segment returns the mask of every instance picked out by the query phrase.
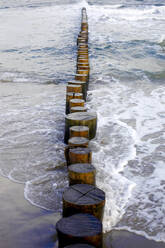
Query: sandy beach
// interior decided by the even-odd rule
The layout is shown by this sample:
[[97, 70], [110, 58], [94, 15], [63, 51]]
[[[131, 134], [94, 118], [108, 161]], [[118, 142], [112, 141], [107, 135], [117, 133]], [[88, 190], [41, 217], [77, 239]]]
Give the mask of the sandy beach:
[[149, 240], [142, 236], [126, 231], [118, 231], [114, 230], [104, 235], [104, 248], [140, 248], [138, 247], [143, 248], [165, 248], [165, 244], [162, 242], [157, 242], [150, 240]]
[[52, 214], [52, 212], [41, 209], [30, 204], [24, 197], [24, 185], [20, 184], [14, 183], [5, 178], [0, 177], [0, 188], [1, 186], [0, 197], [1, 201], [0, 208], [1, 223], [0, 228], [0, 247], [7, 248], [22, 248], [20, 247], [29, 248], [34, 248], [54, 247], [54, 240], [56, 237], [55, 225], [56, 221], [61, 217], [56, 214]]

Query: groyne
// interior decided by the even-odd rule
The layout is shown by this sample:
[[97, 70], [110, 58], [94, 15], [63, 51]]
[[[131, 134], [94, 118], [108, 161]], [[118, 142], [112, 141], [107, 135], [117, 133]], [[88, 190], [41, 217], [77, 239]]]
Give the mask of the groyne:
[[96, 137], [97, 123], [97, 113], [92, 112], [92, 110], [87, 110], [86, 104], [90, 73], [90, 68], [88, 48], [88, 19], [86, 9], [82, 7], [81, 16], [81, 28], [77, 38], [77, 58], [76, 73], [73, 80], [69, 81], [66, 87], [66, 107], [65, 128], [64, 141], [67, 145], [65, 149], [65, 153], [66, 163], [68, 167], [69, 186], [65, 191], [63, 195], [63, 209], [62, 218], [57, 222], [56, 227], [58, 238], [59, 248], [68, 247], [96, 247], [101, 248], [103, 236], [102, 231], [102, 223], [105, 201], [105, 193], [95, 185], [96, 181], [95, 174], [96, 176], [96, 170], [92, 163], [92, 151], [90, 147], [90, 140]]

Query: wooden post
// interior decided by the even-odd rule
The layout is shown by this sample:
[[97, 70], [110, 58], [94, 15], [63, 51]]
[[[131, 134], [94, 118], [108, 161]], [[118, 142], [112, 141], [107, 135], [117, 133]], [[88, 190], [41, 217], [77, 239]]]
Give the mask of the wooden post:
[[87, 55], [89, 55], [88, 52], [89, 51], [79, 50], [78, 49], [77, 54], [78, 56]]
[[70, 113], [83, 112], [87, 112], [87, 107], [83, 107], [77, 106], [79, 107], [74, 107], [70, 108]]
[[77, 62], [77, 68], [80, 66], [88, 66], [89, 68], [89, 63], [83, 63]]
[[77, 62], [80, 63], [86, 64], [89, 63], [89, 59], [87, 57], [86, 59], [84, 58], [80, 59], [82, 58], [78, 58]]
[[81, 85], [82, 89], [83, 98], [86, 102], [87, 92], [87, 83], [82, 81], [76, 80], [71, 80], [73, 81], [69, 81], [68, 84], [77, 85]]
[[78, 243], [80, 244], [74, 244], [63, 247], [65, 248], [94, 248], [96, 247], [86, 244], [82, 244]]
[[85, 74], [89, 75], [89, 70], [81, 70], [79, 69], [75, 72], [78, 74]]
[[69, 147], [73, 149], [73, 148], [82, 147], [88, 147], [89, 141], [89, 139], [84, 137], [71, 137], [68, 141], [68, 143]]
[[95, 185], [95, 176], [96, 172], [95, 167], [91, 164], [80, 163], [78, 164], [72, 164], [68, 167], [69, 177], [69, 185], [80, 184], [88, 184]]
[[81, 44], [81, 40], [85, 40], [87, 44], [88, 40], [88, 34], [82, 33], [81, 32], [78, 36], [77, 41], [78, 39], [78, 44], [80, 42]]
[[75, 80], [77, 80], [87, 82], [88, 80], [88, 76], [89, 78], [88, 74], [75, 74]]
[[[74, 148], [69, 150], [69, 164], [80, 163], [91, 163], [92, 161], [92, 153], [91, 149], [87, 148], [83, 148], [79, 147], [78, 148]], [[76, 138], [75, 136], [74, 138]]]
[[88, 35], [84, 33], [85, 34], [80, 33], [78, 36], [78, 41], [82, 39], [86, 40], [87, 43], [88, 41]]
[[88, 31], [80, 31], [79, 33], [80, 35], [84, 35], [88, 36]]
[[96, 134], [97, 124], [97, 117], [96, 113], [86, 112], [82, 112], [78, 113], [74, 113], [68, 114], [65, 118], [65, 143], [67, 143], [69, 136], [69, 131], [70, 127], [75, 126], [88, 126], [89, 128], [89, 139], [93, 139], [94, 138]]
[[81, 38], [81, 37], [77, 39], [77, 45], [79, 45], [81, 43], [87, 43], [87, 40], [83, 38]]
[[81, 213], [86, 213], [91, 214], [97, 218], [101, 221], [102, 221], [105, 202], [105, 192], [100, 189], [92, 185], [86, 184], [76, 184], [71, 186], [64, 192], [63, 197], [63, 217], [72, 216], [70, 215]]
[[88, 48], [88, 44], [80, 43], [78, 44], [78, 48]]
[[88, 32], [86, 31], [80, 31], [78, 35], [78, 37], [83, 38], [88, 38]]
[[89, 59], [89, 58], [88, 54], [82, 53], [84, 54], [78, 54], [77, 57], [77, 61], [81, 59]]
[[77, 52], [77, 55], [85, 55], [83, 54], [87, 55], [86, 54], [88, 55], [88, 50], [80, 50], [80, 48]]
[[84, 107], [84, 105], [85, 101], [82, 99], [71, 99], [69, 104], [70, 108], [74, 107], [78, 107], [79, 106]]
[[88, 38], [88, 32], [86, 31], [80, 31], [78, 35], [78, 37], [84, 38]]
[[78, 93], [82, 93], [82, 86], [80, 85], [74, 85], [68, 84], [67, 87], [67, 93], [70, 92]]
[[88, 48], [80, 48], [77, 50], [77, 54], [80, 54], [78, 55], [83, 54], [90, 54], [88, 52]]
[[84, 243], [95, 246], [95, 247], [100, 248], [102, 247], [102, 224], [97, 218], [92, 215], [88, 214], [77, 214], [63, 219], [61, 219], [57, 222], [56, 227], [58, 238], [59, 244], [59, 248], [62, 248], [68, 245], [72, 244], [81, 243], [85, 244]]
[[89, 127], [85, 126], [74, 126], [70, 127], [70, 137], [84, 137], [88, 138], [89, 136]]
[[88, 31], [88, 24], [86, 23], [82, 23], [81, 28], [82, 31]]
[[83, 94], [82, 93], [78, 93], [70, 92], [66, 94], [66, 114], [70, 113], [69, 112], [69, 103], [71, 99], [82, 99], [83, 98]]
[[79, 54], [82, 53], [88, 53], [88, 48], [82, 48], [78, 47], [77, 53]]
[[78, 64], [77, 69], [78, 70], [88, 70], [89, 73], [90, 71], [90, 67], [88, 66], [82, 66]]
[[88, 35], [88, 31], [80, 31], [80, 34], [84, 35]]
[[71, 164], [69, 155], [70, 149], [71, 149], [79, 147], [88, 147], [89, 141], [89, 139], [85, 137], [71, 137], [68, 141], [68, 146], [66, 147], [65, 148], [64, 152], [67, 165], [68, 167]]

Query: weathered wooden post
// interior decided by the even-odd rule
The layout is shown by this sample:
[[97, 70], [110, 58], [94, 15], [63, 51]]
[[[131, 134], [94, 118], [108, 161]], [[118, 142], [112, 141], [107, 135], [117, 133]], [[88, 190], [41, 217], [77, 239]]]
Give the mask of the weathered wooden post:
[[77, 52], [78, 55], [82, 54], [80, 53], [85, 53], [89, 54], [88, 49], [88, 47], [78, 47]]
[[79, 34], [77, 39], [79, 44], [79, 40], [81, 44], [81, 40], [85, 40], [87, 44], [88, 40], [88, 35]]
[[89, 141], [89, 139], [85, 137], [71, 137], [68, 141], [68, 143], [69, 147], [73, 149], [73, 148], [80, 147], [88, 147]]
[[87, 83], [82, 81], [76, 80], [71, 80], [73, 81], [69, 81], [68, 84], [77, 85], [81, 85], [82, 89], [83, 98], [86, 102], [87, 90]]
[[88, 184], [95, 185], [95, 176], [96, 172], [95, 167], [91, 164], [80, 163], [76, 164], [72, 164], [68, 167], [69, 177], [69, 185], [80, 184]]
[[67, 166], [69, 166], [71, 164], [69, 155], [70, 151], [70, 149], [76, 148], [79, 147], [79, 148], [82, 147], [88, 147], [89, 141], [89, 139], [85, 137], [71, 137], [68, 141], [68, 146], [66, 147], [64, 152], [66, 160]]
[[68, 92], [77, 93], [82, 93], [82, 86], [80, 85], [74, 85], [68, 84], [67, 87], [67, 94]]
[[80, 66], [88, 66], [89, 68], [89, 63], [83, 63], [85, 62], [81, 63], [83, 62], [79, 63], [81, 62], [77, 62], [77, 69], [79, 65]]
[[86, 45], [87, 41], [87, 40], [82, 37], [78, 37], [80, 38], [77, 38], [77, 46], [81, 43], [85, 43]]
[[89, 59], [88, 58], [84, 59], [86, 58], [78, 58], [77, 62], [79, 63], [88, 64], [89, 63]]
[[77, 64], [77, 70], [84, 70], [88, 71], [89, 74], [90, 71], [90, 67], [88, 66], [83, 66], [79, 64]]
[[65, 120], [65, 143], [69, 142], [68, 141], [69, 135], [69, 131], [70, 127], [75, 126], [88, 126], [89, 128], [89, 139], [93, 139], [94, 138], [96, 134], [97, 124], [97, 117], [96, 113], [88, 112], [81, 112], [79, 113], [73, 113], [66, 115]]
[[69, 103], [71, 99], [83, 99], [83, 93], [79, 93], [69, 92], [66, 94], [66, 114], [70, 113], [69, 112]]
[[75, 74], [75, 80], [77, 80], [87, 82], [89, 77], [88, 74]]
[[70, 108], [75, 107], [79, 107], [77, 106], [81, 107], [84, 107], [85, 101], [82, 99], [71, 99], [69, 104]]
[[74, 126], [70, 127], [70, 137], [83, 137], [88, 138], [89, 136], [89, 127], [87, 126]]
[[77, 51], [77, 55], [89, 55], [88, 52], [88, 50], [84, 50], [80, 49]]
[[82, 53], [84, 54], [78, 54], [77, 57], [77, 61], [81, 59], [88, 59], [89, 61], [89, 57], [88, 54]]
[[96, 247], [86, 244], [82, 244], [78, 243], [80, 244], [74, 244], [63, 247], [65, 248], [94, 248]]
[[79, 148], [70, 149], [69, 152], [69, 164], [80, 163], [91, 163], [92, 161], [92, 152], [90, 148], [85, 148], [77, 147]]
[[71, 215], [79, 213], [86, 213], [94, 215], [97, 218], [101, 221], [102, 221], [104, 208], [105, 202], [105, 193], [100, 189], [92, 185], [86, 184], [76, 184], [71, 186], [64, 192], [63, 197], [63, 217], [71, 216]]
[[81, 30], [84, 31], [88, 31], [88, 24], [84, 22], [84, 23], [81, 24]]
[[59, 220], [56, 225], [56, 227], [58, 238], [59, 244], [59, 248], [63, 248], [63, 247], [71, 244], [82, 243], [92, 245], [98, 248], [102, 248], [102, 224], [97, 218], [92, 215], [88, 214], [76, 214]]
[[83, 107], [80, 106], [76, 107], [71, 107], [70, 109], [70, 113], [81, 112], [87, 112], [87, 107]]
[[78, 46], [78, 48], [88, 48], [88, 44], [84, 43], [79, 43]]
[[89, 78], [89, 70], [88, 69], [86, 70], [81, 70], [79, 69], [75, 72], [78, 74], [87, 74]]

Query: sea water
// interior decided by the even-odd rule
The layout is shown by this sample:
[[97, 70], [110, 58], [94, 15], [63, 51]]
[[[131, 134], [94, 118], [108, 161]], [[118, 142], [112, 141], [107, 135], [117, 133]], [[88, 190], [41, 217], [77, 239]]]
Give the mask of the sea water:
[[64, 155], [64, 129], [66, 82], [74, 78], [76, 63], [76, 40], [80, 27], [81, 8], [86, 6], [88, 16], [91, 75], [87, 101], [87, 107], [98, 114], [98, 125], [97, 136], [91, 143], [93, 154], [93, 163], [97, 170], [97, 186], [106, 192], [106, 202], [104, 218], [104, 231], [109, 231], [113, 228], [130, 230], [157, 241], [165, 241], [165, 200], [164, 196], [165, 184], [165, 53], [165, 5], [164, 0], [119, 0], [89, 1], [53, 0], [9, 1], [2, 0], [0, 4], [0, 118], [0, 174], [16, 182], [25, 184], [25, 198], [35, 205], [56, 212], [61, 212], [62, 207], [61, 202], [62, 193], [68, 185], [67, 173]]

